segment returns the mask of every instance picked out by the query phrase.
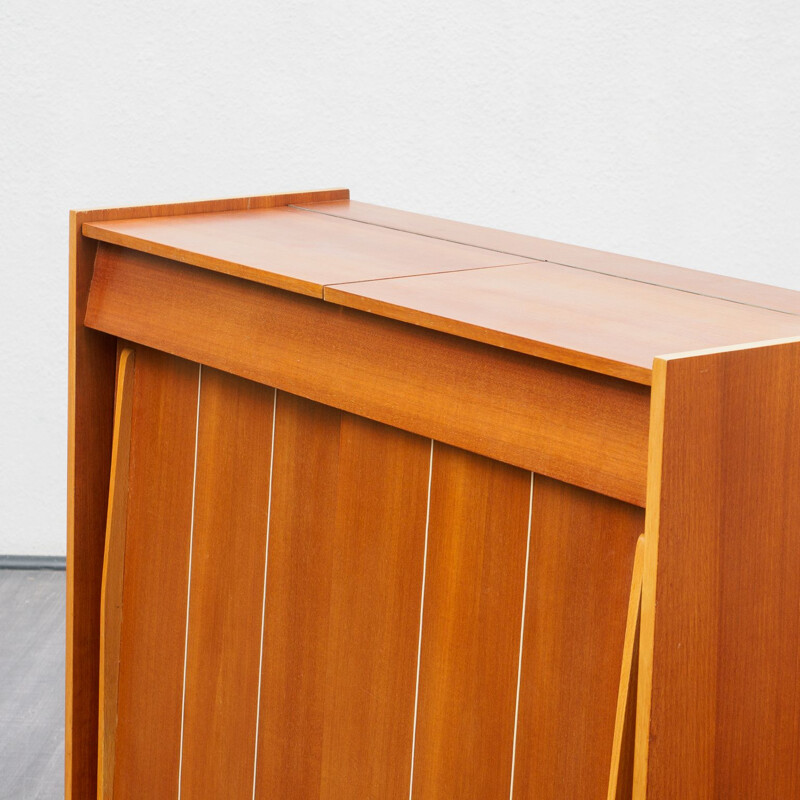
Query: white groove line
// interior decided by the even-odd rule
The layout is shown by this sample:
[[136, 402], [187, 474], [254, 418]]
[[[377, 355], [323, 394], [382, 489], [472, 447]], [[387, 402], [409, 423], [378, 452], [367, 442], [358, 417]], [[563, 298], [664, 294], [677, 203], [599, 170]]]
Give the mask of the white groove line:
[[272, 492], [277, 402], [277, 388], [274, 388], [273, 401], [273, 414], [271, 440], [271, 450], [269, 476], [268, 503], [266, 529], [265, 558], [262, 601], [261, 639], [260, 643], [258, 684], [254, 751], [253, 782], [252, 797], [255, 798], [259, 724], [260, 714], [260, 698], [262, 679], [263, 651], [264, 642], [265, 610], [268, 554], [270, 530]]
[[522, 606], [519, 646], [518, 673], [516, 693], [511, 774], [509, 800], [513, 800], [518, 720], [520, 692], [525, 616], [528, 582], [528, 574], [530, 550], [530, 543], [534, 479], [534, 473], [531, 471], [529, 510], [525, 564], [525, 573]]
[[181, 794], [182, 760], [184, 737], [185, 707], [187, 660], [188, 649], [189, 615], [191, 587], [192, 557], [196, 486], [198, 451], [200, 402], [202, 375], [202, 364], [198, 364], [198, 382], [194, 458], [189, 549], [189, 554], [187, 588], [186, 615], [182, 693], [180, 743], [178, 785], [178, 799], [180, 800]]
[[421, 591], [420, 614], [416, 676], [414, 713], [412, 740], [412, 747], [409, 789], [409, 800], [412, 799], [417, 719], [418, 707], [420, 669], [424, 603], [428, 540], [431, 498], [431, 487], [434, 440], [431, 439], [428, 482], [423, 564], [422, 584]]

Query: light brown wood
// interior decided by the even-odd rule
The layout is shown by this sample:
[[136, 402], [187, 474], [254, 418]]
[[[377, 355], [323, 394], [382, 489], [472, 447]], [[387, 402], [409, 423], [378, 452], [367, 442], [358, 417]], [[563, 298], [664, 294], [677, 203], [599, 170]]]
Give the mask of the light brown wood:
[[514, 737], [515, 708], [531, 492], [531, 474], [439, 443], [434, 446], [424, 606], [419, 675], [419, 691], [412, 798], [483, 798], [507, 796], [510, 785]]
[[519, 256], [299, 208], [283, 207], [87, 223], [83, 233], [110, 243], [387, 316], [645, 384], [649, 383], [653, 357], [668, 352], [769, 339], [800, 334], [800, 319], [795, 315], [755, 307], [751, 300], [730, 301], [623, 276], [526, 259]]
[[494, 250], [501, 254], [557, 263], [584, 271], [597, 272], [692, 293], [794, 314], [800, 314], [800, 292], [720, 275], [543, 239], [525, 235], [344, 199], [311, 203], [296, 203], [297, 207], [311, 211]]
[[264, 629], [265, 645], [263, 652], [256, 778], [256, 798], [314, 798], [322, 795], [322, 759], [325, 729], [326, 699], [329, 691], [327, 661], [332, 582], [347, 578], [334, 570], [338, 542], [333, 534], [338, 490], [340, 411], [280, 391], [277, 404]]
[[334, 532], [336, 548], [330, 604], [328, 661], [322, 759], [321, 798], [372, 797], [406, 799], [409, 782], [414, 706], [416, 654], [418, 638], [430, 445], [430, 441], [350, 415], [343, 415], [341, 423], [337, 503]]
[[800, 317], [610, 276], [581, 271], [554, 264], [532, 262], [520, 265], [330, 286], [325, 289], [325, 300], [381, 315], [649, 385], [653, 358], [664, 353], [769, 339], [800, 334]]
[[127, 520], [128, 482], [133, 394], [134, 356], [132, 348], [123, 348], [119, 355], [118, 374], [116, 390], [107, 522], [101, 592], [100, 638], [100, 667], [98, 699], [98, 765], [97, 794], [98, 800], [110, 800], [113, 796], [120, 646], [121, 636], [125, 538]]
[[105, 245], [99, 251], [86, 324], [98, 329], [410, 431], [642, 505], [645, 489], [648, 394], [646, 387], [348, 309], [216, 273]]
[[385, 278], [422, 273], [469, 269], [513, 263], [521, 260], [478, 248], [310, 213], [292, 208], [276, 208], [91, 223], [84, 225], [83, 234], [99, 240], [319, 298], [325, 284]]
[[513, 797], [517, 800], [541, 800], [569, 798], [606, 798], [621, 663], [634, 550], [644, 522], [641, 509], [536, 475], [534, 485], [530, 555], [523, 647]]
[[116, 347], [115, 339], [87, 328], [83, 325], [96, 252], [96, 241], [81, 235], [84, 223], [109, 220], [269, 207], [298, 203], [349, 198], [346, 188], [324, 191], [123, 208], [70, 211], [69, 258], [69, 349], [67, 513], [67, 588], [65, 710], [65, 795], [68, 800], [94, 796], [97, 786], [98, 698], [100, 603], [113, 426]]
[[95, 256], [95, 243], [80, 236], [83, 216], [72, 211], [70, 218], [69, 349], [67, 515], [65, 730], [65, 797], [69, 800], [93, 797], [97, 792], [98, 698], [100, 602], [108, 497], [113, 422], [116, 344], [113, 338], [85, 328], [83, 324]]
[[182, 798], [220, 797], [252, 798], [260, 661], [260, 651], [271, 463], [274, 390], [209, 368], [203, 368], [201, 381], [186, 660], [181, 781]]
[[[800, 797], [800, 460], [800, 306], [796, 293], [349, 202], [345, 191], [74, 213], [71, 232], [66, 791], [67, 797], [373, 797], [656, 798]], [[119, 355], [119, 386], [114, 404], [115, 354]], [[137, 355], [132, 381], [127, 340]]]
[[632, 794], [638, 666], [639, 642], [639, 629], [644, 551], [644, 536], [640, 536], [635, 549], [622, 658], [615, 724], [611, 755], [611, 765], [608, 792], [608, 800], [629, 800]]
[[[356, 797], [407, 798], [410, 774], [418, 632], [424, 550], [430, 441], [349, 415], [342, 415], [336, 447], [336, 417], [305, 402], [281, 397], [276, 418], [276, 468], [273, 485], [275, 518], [271, 521], [262, 706], [256, 796], [273, 798], [277, 787], [287, 787], [285, 797], [351, 798]], [[283, 450], [300, 441], [313, 454], [338, 461], [334, 471], [323, 473], [309, 464], [281, 470], [294, 451]], [[308, 640], [302, 640], [300, 629], [285, 624], [288, 616], [311, 621]], [[299, 737], [285, 744], [278, 740], [289, 731]], [[304, 511], [290, 507], [300, 502], [309, 505]], [[319, 504], [336, 498], [334, 507]], [[313, 535], [316, 545], [303, 541]], [[328, 482], [336, 483], [335, 495]]]
[[115, 799], [174, 796], [178, 789], [187, 594], [198, 393], [198, 365], [137, 346], [134, 386], [123, 604], [114, 795]]
[[[155, 218], [166, 216], [174, 217], [184, 215], [273, 208], [298, 204], [345, 200], [349, 198], [349, 189], [335, 188], [313, 191], [202, 200], [138, 206], [116, 207], [73, 211], [79, 224], [121, 220]], [[77, 232], [81, 233], [80, 226]]]
[[656, 800], [673, 797], [766, 799], [800, 796], [800, 550], [796, 542], [800, 523], [800, 339], [781, 343], [671, 356], [656, 363], [647, 522], [638, 705], [635, 797]]

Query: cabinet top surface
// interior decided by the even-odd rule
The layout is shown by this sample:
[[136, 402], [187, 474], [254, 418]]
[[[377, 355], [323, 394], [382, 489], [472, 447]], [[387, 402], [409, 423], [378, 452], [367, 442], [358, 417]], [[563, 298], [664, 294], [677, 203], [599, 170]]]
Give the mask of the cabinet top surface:
[[238, 210], [180, 213], [107, 221], [83, 221], [84, 236], [322, 299], [326, 301], [637, 382], [649, 384], [654, 356], [800, 335], [800, 292], [427, 216], [346, 200]]

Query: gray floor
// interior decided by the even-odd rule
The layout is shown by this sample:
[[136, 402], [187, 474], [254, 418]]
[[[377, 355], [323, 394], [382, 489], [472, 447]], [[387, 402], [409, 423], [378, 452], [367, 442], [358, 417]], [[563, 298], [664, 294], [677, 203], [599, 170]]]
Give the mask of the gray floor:
[[0, 800], [17, 800], [63, 798], [64, 788], [65, 575], [64, 571], [0, 569]]

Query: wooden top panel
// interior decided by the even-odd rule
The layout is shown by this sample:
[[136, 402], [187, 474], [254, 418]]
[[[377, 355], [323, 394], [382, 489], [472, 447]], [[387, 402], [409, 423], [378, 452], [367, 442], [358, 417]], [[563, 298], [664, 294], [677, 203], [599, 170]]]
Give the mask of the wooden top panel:
[[649, 383], [653, 358], [661, 354], [800, 335], [800, 317], [595, 273], [589, 273], [550, 263], [530, 262], [524, 264], [465, 272], [403, 278], [326, 287], [325, 300], [514, 350], [642, 383]]
[[82, 231], [85, 236], [437, 330], [649, 385], [653, 358], [664, 354], [800, 335], [800, 292], [787, 290], [397, 210], [351, 201], [342, 190], [305, 195], [285, 195], [271, 203], [245, 203], [222, 210], [211, 204], [138, 214], [134, 208], [128, 219], [84, 221]]
[[525, 260], [480, 248], [312, 213], [288, 207], [85, 223], [82, 227], [85, 236], [303, 294], [322, 297], [322, 286], [328, 284], [494, 266]]
[[320, 201], [297, 203], [295, 207], [339, 217], [495, 250], [512, 256], [553, 262], [583, 270], [599, 272], [694, 293], [800, 315], [800, 292], [715, 274], [538, 238], [360, 202], [344, 199], [336, 201]]

